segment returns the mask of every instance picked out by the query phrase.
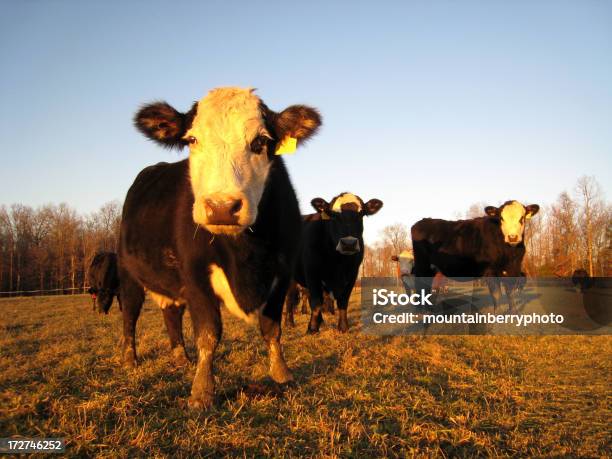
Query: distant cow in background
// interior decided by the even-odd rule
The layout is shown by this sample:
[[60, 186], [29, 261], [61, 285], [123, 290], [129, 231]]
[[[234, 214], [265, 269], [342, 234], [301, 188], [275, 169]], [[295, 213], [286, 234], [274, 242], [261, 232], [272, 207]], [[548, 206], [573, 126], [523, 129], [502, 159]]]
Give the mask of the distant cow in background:
[[582, 293], [593, 285], [593, 278], [591, 278], [586, 270], [581, 268], [582, 269], [577, 269], [573, 272], [571, 280], [574, 287]]
[[92, 298], [94, 311], [97, 309], [99, 313], [107, 314], [111, 307], [114, 298], [116, 296], [121, 310], [121, 304], [119, 298], [119, 281], [117, 263], [117, 255], [112, 252], [100, 252], [95, 255], [90, 265], [87, 275], [88, 284], [91, 286], [88, 291]]
[[535, 204], [525, 206], [517, 201], [508, 201], [498, 208], [491, 206], [485, 208], [486, 216], [467, 220], [451, 221], [428, 218], [421, 220], [412, 226], [411, 231], [415, 261], [415, 275], [417, 279], [417, 289], [424, 288], [427, 292], [431, 291], [431, 279], [438, 270], [447, 277], [461, 281], [477, 278], [485, 277], [493, 299], [494, 309], [499, 304], [501, 296], [501, 283], [504, 283], [510, 309], [514, 309], [514, 297], [516, 279], [521, 277], [521, 266], [525, 253], [524, 234], [525, 222], [538, 212], [539, 206]]
[[413, 274], [414, 262], [414, 257], [412, 251], [407, 248], [399, 253], [399, 255], [392, 255], [391, 260], [398, 263], [397, 267], [398, 271], [398, 275], [404, 287], [406, 294], [411, 294], [414, 290], [414, 278]]
[[[331, 292], [336, 301], [339, 313], [338, 328], [342, 333], [348, 330], [347, 308], [351, 292], [355, 283], [363, 257], [363, 217], [376, 214], [384, 204], [376, 198], [364, 203], [359, 196], [345, 192], [333, 198], [329, 203], [321, 198], [312, 199], [311, 204], [317, 213], [303, 218], [302, 235], [294, 276], [297, 282], [308, 289], [311, 316], [307, 330], [308, 333], [318, 333], [322, 320], [322, 312], [324, 300], [324, 292]], [[293, 308], [294, 304], [289, 304], [289, 308]]]

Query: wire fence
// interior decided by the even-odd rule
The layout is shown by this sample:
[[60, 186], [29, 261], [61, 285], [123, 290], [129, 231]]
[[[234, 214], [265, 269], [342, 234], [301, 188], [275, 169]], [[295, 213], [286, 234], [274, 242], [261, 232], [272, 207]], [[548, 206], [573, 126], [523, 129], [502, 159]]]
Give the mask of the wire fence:
[[81, 287], [53, 289], [37, 290], [5, 291], [0, 291], [0, 298], [15, 297], [43, 296], [54, 295], [72, 295], [76, 294], [87, 293], [89, 286], [85, 286]]

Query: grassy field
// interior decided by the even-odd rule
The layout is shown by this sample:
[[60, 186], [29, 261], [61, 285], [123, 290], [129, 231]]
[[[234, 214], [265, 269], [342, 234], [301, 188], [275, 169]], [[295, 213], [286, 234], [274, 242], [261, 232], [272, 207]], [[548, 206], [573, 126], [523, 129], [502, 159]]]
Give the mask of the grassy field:
[[[607, 456], [611, 455], [612, 337], [366, 337], [359, 332], [359, 304], [354, 297], [349, 314], [352, 325], [350, 333], [342, 335], [335, 331], [334, 316], [328, 316], [319, 336], [305, 336], [306, 316], [296, 315], [297, 329], [283, 331], [286, 358], [296, 377], [296, 386], [280, 392], [267, 377], [267, 358], [258, 332], [224, 313], [224, 337], [216, 358], [218, 393], [215, 407], [206, 413], [192, 413], [185, 408], [194, 369], [172, 367], [161, 312], [148, 301], [142, 314], [137, 335], [141, 364], [136, 370], [123, 370], [117, 356], [121, 317], [115, 304], [109, 316], [94, 315], [88, 296], [0, 299], [0, 436], [66, 437], [68, 455], [85, 457], [180, 456], [372, 457], [395, 456]], [[187, 319], [188, 352], [194, 356], [190, 323]]]

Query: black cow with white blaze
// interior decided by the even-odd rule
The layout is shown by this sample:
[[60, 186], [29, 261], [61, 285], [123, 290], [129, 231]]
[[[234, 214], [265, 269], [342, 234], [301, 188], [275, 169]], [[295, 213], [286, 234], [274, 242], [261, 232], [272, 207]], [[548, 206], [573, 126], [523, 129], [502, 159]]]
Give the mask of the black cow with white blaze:
[[220, 88], [211, 91], [184, 114], [163, 102], [144, 106], [135, 117], [135, 126], [147, 137], [166, 147], [174, 148], [189, 147], [189, 158], [172, 164], [161, 163], [142, 170], [128, 192], [124, 205], [120, 236], [119, 259], [120, 288], [123, 306], [123, 360], [128, 367], [136, 364], [135, 328], [146, 290], [162, 307], [172, 345], [178, 354], [185, 354], [182, 330], [182, 312], [186, 304], [192, 320], [198, 357], [189, 403], [192, 408], [206, 408], [214, 402], [213, 356], [222, 332], [220, 305], [224, 304], [231, 313], [246, 321], [257, 324], [268, 347], [271, 377], [278, 383], [285, 383], [293, 379], [285, 362], [280, 344], [282, 307], [296, 257], [301, 228], [301, 218], [297, 200], [282, 158], [275, 154], [279, 145], [302, 143], [313, 135], [322, 122], [316, 109], [300, 105], [291, 106], [279, 113], [268, 108], [252, 89]]
[[411, 231], [414, 255], [414, 273], [417, 279], [417, 290], [424, 288], [428, 294], [431, 289], [431, 279], [438, 271], [450, 278], [461, 281], [477, 278], [485, 277], [496, 309], [501, 297], [501, 285], [503, 281], [511, 310], [514, 308], [514, 296], [517, 288], [516, 281], [521, 279], [521, 266], [525, 253], [524, 235], [525, 223], [538, 212], [539, 206], [535, 204], [525, 206], [517, 201], [508, 201], [498, 208], [491, 206], [485, 208], [485, 216], [467, 220], [451, 221], [427, 218], [421, 220], [412, 226]]
[[119, 282], [117, 264], [117, 255], [112, 252], [97, 252], [94, 256], [88, 270], [87, 277], [90, 287], [88, 291], [92, 298], [93, 306], [93, 310], [96, 310], [100, 313], [108, 314], [114, 298], [117, 297], [120, 309], [121, 307], [119, 300]]
[[[350, 295], [356, 280], [363, 257], [363, 217], [376, 214], [383, 206], [383, 202], [377, 199], [372, 199], [365, 203], [359, 196], [346, 192], [334, 197], [330, 203], [321, 198], [312, 199], [311, 204], [318, 213], [304, 217], [301, 243], [294, 278], [296, 282], [308, 289], [308, 295], [311, 311], [311, 316], [307, 330], [308, 333], [318, 333], [322, 320], [322, 309], [324, 302], [324, 291], [333, 294], [339, 312], [338, 329], [343, 332], [348, 331], [347, 309]], [[288, 310], [293, 311], [294, 305], [288, 303]]]

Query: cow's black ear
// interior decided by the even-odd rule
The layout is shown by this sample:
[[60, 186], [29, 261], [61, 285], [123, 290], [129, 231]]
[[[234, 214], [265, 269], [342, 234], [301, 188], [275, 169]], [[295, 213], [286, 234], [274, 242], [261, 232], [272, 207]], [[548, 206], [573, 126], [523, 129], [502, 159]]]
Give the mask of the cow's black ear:
[[525, 219], [529, 219], [539, 212], [539, 205], [535, 204], [532, 204], [525, 207], [526, 211]]
[[492, 206], [486, 206], [484, 210], [486, 215], [492, 217], [494, 217], [498, 215], [498, 210], [496, 207]]
[[167, 148], [181, 148], [188, 143], [183, 138], [189, 126], [187, 124], [187, 115], [179, 112], [165, 102], [157, 102], [142, 107], [136, 114], [134, 118], [134, 124], [137, 129], [150, 139]]
[[299, 144], [312, 137], [318, 130], [322, 123], [322, 118], [318, 111], [314, 108], [302, 105], [294, 105], [287, 108], [283, 111], [275, 116], [274, 125], [277, 137], [281, 141], [287, 137], [296, 138]]
[[321, 198], [313, 198], [311, 202], [312, 207], [319, 213], [329, 213], [330, 206], [328, 202]]
[[364, 212], [365, 215], [373, 215], [377, 213], [383, 206], [383, 202], [377, 199], [371, 199], [365, 203]]

